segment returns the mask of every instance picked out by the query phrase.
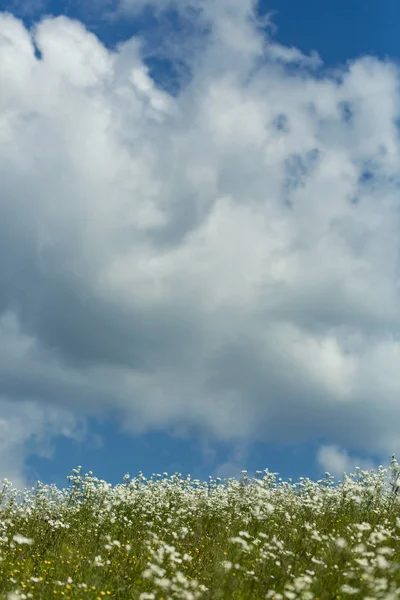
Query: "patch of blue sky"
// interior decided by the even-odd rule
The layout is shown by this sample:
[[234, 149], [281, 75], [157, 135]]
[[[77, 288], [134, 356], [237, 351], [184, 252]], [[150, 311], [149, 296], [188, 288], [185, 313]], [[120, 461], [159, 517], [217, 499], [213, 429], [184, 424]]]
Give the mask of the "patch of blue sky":
[[[71, 474], [72, 469], [82, 465], [82, 473], [93, 471], [93, 475], [114, 485], [123, 483], [123, 476], [128, 472], [133, 479], [141, 470], [146, 478], [150, 479], [153, 473], [158, 474], [168, 473], [168, 477], [176, 473], [206, 482], [210, 476], [214, 479], [220, 477], [222, 481], [232, 476], [239, 480], [241, 469], [247, 469], [249, 478], [255, 476], [256, 471], [267, 471], [277, 473], [275, 482], [292, 480], [292, 484], [298, 482], [301, 477], [316, 481], [325, 477], [325, 472], [314, 460], [320, 446], [332, 444], [332, 440], [320, 436], [305, 444], [282, 444], [270, 441], [253, 443], [247, 454], [238, 443], [235, 451], [227, 444], [213, 440], [209, 447], [207, 440], [174, 437], [171, 433], [154, 431], [141, 436], [134, 436], [123, 433], [116, 420], [100, 421], [89, 419], [88, 427], [91, 433], [90, 441], [84, 444], [62, 437], [57, 438], [54, 445], [54, 454], [51, 459], [32, 454], [26, 462], [26, 470], [28, 478], [33, 485], [37, 480], [55, 483], [60, 489], [68, 486], [67, 476]], [[335, 476], [335, 485], [344, 478]], [[356, 448], [358, 457], [365, 459]]]
[[344, 123], [349, 124], [352, 122], [354, 115], [354, 109], [349, 101], [342, 101], [338, 103], [338, 107], [341, 119]]
[[290, 197], [292, 192], [299, 188], [304, 186], [308, 175], [311, 174], [318, 161], [320, 155], [320, 151], [318, 148], [314, 148], [303, 155], [293, 154], [285, 161], [285, 170], [284, 187], [286, 191], [286, 199], [290, 206], [292, 205], [291, 199]]
[[289, 120], [286, 114], [281, 113], [275, 117], [273, 121], [273, 125], [277, 131], [286, 132], [288, 132], [289, 128]]

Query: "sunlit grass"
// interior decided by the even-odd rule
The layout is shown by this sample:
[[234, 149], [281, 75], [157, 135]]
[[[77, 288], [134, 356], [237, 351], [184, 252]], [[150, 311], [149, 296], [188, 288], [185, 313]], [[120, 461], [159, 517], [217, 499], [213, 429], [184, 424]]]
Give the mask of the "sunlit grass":
[[[148, 481], [140, 471], [138, 478], [124, 477], [125, 482], [114, 487], [90, 473], [81, 476], [81, 468], [74, 469], [67, 490], [40, 484], [30, 490], [19, 492], [5, 479], [0, 497], [0, 598], [83, 599], [115, 598], [145, 600], [194, 599], [313, 599], [328, 600], [349, 598], [394, 600], [400, 597], [400, 515], [397, 484], [400, 468], [393, 455], [390, 470], [379, 468], [377, 473], [358, 470], [335, 487], [329, 475], [316, 483], [304, 478], [294, 485], [276, 483], [274, 474], [259, 470], [251, 480], [244, 471], [242, 480], [213, 480], [202, 482], [176, 474], [153, 475]], [[390, 490], [384, 477], [390, 471], [392, 478]]]

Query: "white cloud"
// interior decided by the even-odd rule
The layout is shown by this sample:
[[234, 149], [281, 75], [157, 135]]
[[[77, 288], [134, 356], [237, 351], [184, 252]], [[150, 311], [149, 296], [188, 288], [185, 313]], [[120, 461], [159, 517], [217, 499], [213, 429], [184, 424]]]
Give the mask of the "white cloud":
[[[239, 481], [242, 478], [241, 471], [246, 469], [246, 462], [248, 455], [248, 449], [243, 443], [235, 445], [231, 454], [230, 458], [226, 461], [218, 465], [215, 471], [215, 477], [220, 477], [223, 479], [233, 478]], [[254, 473], [247, 473], [249, 478], [253, 477]]]
[[0, 420], [0, 457], [1, 461], [0, 474], [0, 491], [2, 487], [2, 482], [6, 477], [19, 491], [35, 484], [37, 478], [34, 470], [26, 465], [26, 457], [33, 455], [50, 459], [54, 456], [54, 446], [52, 442], [57, 436], [82, 441], [87, 437], [87, 432], [84, 419], [76, 417], [71, 410], [52, 406], [46, 406], [39, 400], [33, 400], [28, 390], [26, 395], [27, 400], [20, 396], [16, 399], [11, 400], [5, 396], [0, 396], [0, 407], [2, 416]]
[[[341, 450], [335, 445], [322, 445], [317, 454], [317, 462], [320, 467], [343, 482], [345, 473], [349, 478], [352, 473], [356, 473], [356, 467], [358, 467], [364, 471], [369, 471], [373, 470], [376, 474], [380, 466], [369, 460], [364, 460], [356, 457], [350, 458], [345, 450]], [[384, 467], [387, 468], [385, 463]]]
[[[3, 258], [0, 269], [0, 382], [4, 406], [32, 401], [60, 412], [54, 431], [61, 432], [62, 411], [78, 411], [81, 416], [114, 409], [120, 412], [123, 428], [135, 431], [181, 427], [222, 440], [259, 440], [298, 444], [322, 435], [358, 452], [388, 455], [397, 450], [399, 325], [398, 204], [399, 141], [395, 121], [399, 117], [398, 73], [394, 64], [365, 57], [334, 73], [316, 77], [298, 52], [263, 40], [251, 18], [251, 3], [204, 4], [204, 11], [212, 26], [204, 52], [190, 54], [191, 81], [174, 97], [156, 87], [142, 61], [143, 42], [132, 39], [111, 53], [79, 23], [66, 18], [44, 19], [32, 34], [43, 58], [36, 60], [30, 32], [11, 15], [0, 15], [0, 251]], [[22, 446], [13, 473], [21, 473], [24, 456]], [[43, 420], [35, 429], [44, 432], [48, 410], [43, 410]], [[23, 425], [18, 440], [34, 431]], [[343, 117], [343, 103], [347, 103], [350, 120]], [[361, 177], [367, 167], [373, 175], [366, 181]], [[1, 451], [5, 457], [13, 444], [9, 441]]]
[[292, 47], [290, 48], [277, 43], [272, 43], [267, 46], [267, 56], [273, 59], [287, 63], [301, 64], [305, 66], [316, 67], [322, 66], [323, 62], [317, 52], [313, 51], [310, 57], [301, 52], [298, 48]]

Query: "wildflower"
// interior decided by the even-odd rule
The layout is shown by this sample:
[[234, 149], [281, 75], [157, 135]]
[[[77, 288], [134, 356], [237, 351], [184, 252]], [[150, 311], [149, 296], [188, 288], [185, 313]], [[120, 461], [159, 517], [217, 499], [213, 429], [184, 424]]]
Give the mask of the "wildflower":
[[245, 531], [239, 531], [239, 536], [246, 537], [244, 538], [250, 539], [251, 537], [249, 533]]
[[30, 545], [33, 544], [33, 540], [25, 537], [19, 534], [13, 536], [13, 539], [16, 543], [21, 544], [26, 544]]
[[104, 562], [101, 556], [100, 555], [96, 555], [94, 559], [93, 564], [95, 566], [101, 567], [104, 566]]
[[154, 581], [155, 584], [164, 589], [169, 589], [169, 588], [171, 584], [171, 580], [167, 578], [155, 578]]
[[231, 537], [229, 541], [233, 543], [240, 543], [245, 551], [249, 551], [250, 547], [248, 543], [240, 537]]
[[182, 558], [183, 558], [184, 562], [185, 561], [191, 562], [193, 559], [193, 557], [189, 555], [186, 553], [185, 553]]
[[387, 560], [382, 555], [378, 555], [376, 558], [376, 562], [378, 567], [381, 569], [387, 569], [389, 566], [389, 564]]
[[344, 594], [349, 594], [351, 595], [359, 593], [360, 590], [358, 588], [354, 588], [346, 584], [343, 584], [340, 589]]
[[147, 569], [142, 573], [142, 577], [148, 579], [154, 576], [152, 575], [154, 574], [158, 575], [162, 578], [165, 573], [165, 569], [163, 569], [154, 564], [150, 564], [148, 569]]

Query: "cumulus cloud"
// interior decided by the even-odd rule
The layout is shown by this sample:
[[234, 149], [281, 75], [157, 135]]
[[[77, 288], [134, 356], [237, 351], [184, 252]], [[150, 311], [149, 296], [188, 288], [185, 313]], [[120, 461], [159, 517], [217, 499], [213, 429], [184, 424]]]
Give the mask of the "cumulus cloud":
[[[224, 462], [218, 465], [215, 474], [216, 477], [221, 477], [221, 479], [226, 479], [233, 478], [237, 480], [241, 479], [242, 470], [246, 470], [246, 461], [248, 457], [248, 446], [242, 442], [236, 444], [232, 451], [231, 456]], [[253, 474], [249, 473], [250, 478]]]
[[[351, 458], [346, 450], [341, 450], [336, 444], [328, 444], [320, 447], [317, 453], [317, 464], [333, 477], [343, 482], [346, 474], [349, 478], [353, 473], [353, 481], [355, 473], [360, 475], [361, 471], [368, 472], [374, 471], [376, 474], [379, 466], [370, 460], [365, 460], [359, 457], [353, 456]], [[391, 491], [390, 481], [392, 476], [389, 471], [385, 476], [384, 481], [384, 487], [386, 491]], [[387, 468], [386, 464], [382, 467]]]
[[0, 423], [0, 455], [1, 459], [0, 480], [8, 479], [16, 489], [20, 490], [35, 485], [37, 478], [36, 471], [26, 464], [26, 457], [33, 455], [50, 459], [54, 456], [54, 438], [59, 437], [83, 441], [90, 435], [87, 429], [84, 419], [80, 419], [69, 409], [61, 409], [54, 406], [47, 407], [39, 400], [32, 400], [31, 394], [27, 394], [28, 400], [19, 397], [17, 402], [2, 395], [0, 399], [1, 414]]
[[[18, 439], [53, 428], [62, 435], [63, 410], [80, 417], [116, 410], [124, 430], [135, 432], [168, 429], [235, 443], [255, 440], [299, 444], [321, 435], [357, 452], [390, 455], [398, 447], [399, 339], [399, 209], [398, 70], [393, 63], [365, 56], [331, 72], [323, 72], [316, 53], [307, 59], [297, 50], [281, 46], [262, 36], [251, 2], [203, 3], [209, 30], [203, 51], [190, 54], [191, 77], [175, 96], [153, 82], [143, 57], [143, 39], [134, 38], [109, 51], [80, 23], [63, 17], [43, 19], [30, 32], [11, 14], [0, 14], [0, 273], [0, 414], [23, 403], [44, 407], [40, 424], [19, 427]], [[0, 450], [5, 456], [12, 446], [11, 440]], [[58, 417], [48, 421], [49, 406]], [[15, 475], [23, 461], [22, 455], [14, 469]]]

